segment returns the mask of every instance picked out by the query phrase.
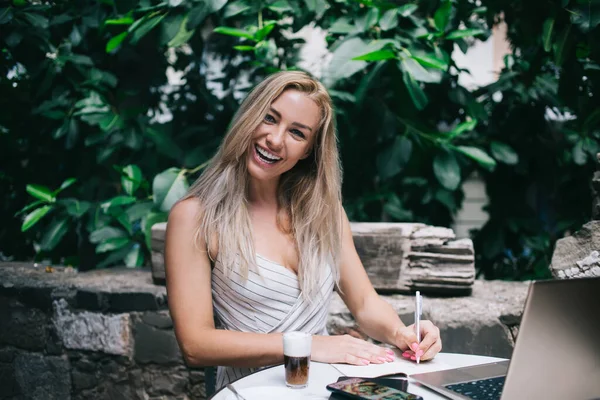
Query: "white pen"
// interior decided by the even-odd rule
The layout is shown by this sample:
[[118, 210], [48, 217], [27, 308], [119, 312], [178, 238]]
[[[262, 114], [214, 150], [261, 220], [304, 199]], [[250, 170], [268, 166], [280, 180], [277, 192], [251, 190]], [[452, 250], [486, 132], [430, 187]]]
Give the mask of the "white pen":
[[[415, 324], [414, 322], [416, 337], [417, 335], [417, 342], [419, 345], [421, 340], [420, 327], [420, 320], [422, 312], [422, 299], [420, 293], [420, 291], [416, 291], [415, 302], [415, 318], [414, 316]], [[416, 361], [418, 365], [420, 361], [420, 356], [415, 352]]]

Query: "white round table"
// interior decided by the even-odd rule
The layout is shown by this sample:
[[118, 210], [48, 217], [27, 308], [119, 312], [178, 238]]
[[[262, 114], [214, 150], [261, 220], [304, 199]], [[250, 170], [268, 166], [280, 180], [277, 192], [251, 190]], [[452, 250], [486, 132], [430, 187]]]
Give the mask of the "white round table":
[[[237, 389], [268, 387], [278, 390], [289, 390], [290, 396], [305, 398], [311, 400], [327, 400], [331, 394], [326, 388], [326, 384], [336, 382], [339, 377], [344, 375], [332, 365], [312, 361], [310, 367], [310, 375], [308, 388], [302, 389], [290, 389], [286, 388], [284, 377], [284, 366], [280, 365], [264, 369], [236, 381], [232, 385]], [[495, 362], [505, 360], [499, 358], [482, 356], [447, 353], [441, 353], [436, 356], [436, 359], [455, 368]], [[439, 395], [415, 382], [409, 377], [408, 392], [422, 396], [424, 400], [445, 399], [445, 397]], [[228, 388], [222, 388], [209, 399], [214, 400], [233, 400], [236, 398]]]

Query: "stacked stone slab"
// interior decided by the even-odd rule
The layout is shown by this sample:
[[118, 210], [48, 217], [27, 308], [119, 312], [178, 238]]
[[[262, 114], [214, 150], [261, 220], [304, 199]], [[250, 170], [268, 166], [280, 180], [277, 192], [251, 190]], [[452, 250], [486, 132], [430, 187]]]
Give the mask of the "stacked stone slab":
[[[474, 256], [473, 245], [470, 239], [455, 240], [455, 234], [451, 229], [416, 223], [351, 223], [354, 242], [362, 262], [375, 288], [380, 291], [397, 292], [405, 292], [419, 290], [428, 293], [469, 294], [475, 278]], [[152, 269], [155, 282], [159, 283], [164, 282], [165, 275], [164, 266], [164, 246], [166, 223], [160, 223], [152, 226]]]

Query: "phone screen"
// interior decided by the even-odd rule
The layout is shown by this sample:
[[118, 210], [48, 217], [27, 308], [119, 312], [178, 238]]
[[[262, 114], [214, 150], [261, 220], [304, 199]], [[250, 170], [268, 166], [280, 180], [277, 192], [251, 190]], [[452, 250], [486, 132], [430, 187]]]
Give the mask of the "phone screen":
[[378, 383], [361, 378], [352, 378], [345, 380], [327, 385], [328, 390], [354, 396], [352, 397], [368, 400], [421, 400], [423, 399], [419, 396], [407, 393], [391, 387], [378, 384]]

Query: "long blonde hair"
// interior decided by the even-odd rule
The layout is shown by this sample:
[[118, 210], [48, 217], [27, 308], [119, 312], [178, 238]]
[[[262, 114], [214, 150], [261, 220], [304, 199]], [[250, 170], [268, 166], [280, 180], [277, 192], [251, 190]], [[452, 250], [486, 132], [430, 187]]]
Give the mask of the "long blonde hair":
[[256, 256], [249, 214], [247, 207], [248, 183], [247, 156], [251, 146], [253, 133], [263, 120], [271, 104], [287, 89], [294, 89], [304, 93], [320, 107], [321, 115], [311, 154], [281, 176], [278, 188], [278, 202], [280, 210], [285, 212], [290, 223], [289, 233], [295, 242], [299, 256], [298, 273], [300, 286], [306, 298], [318, 287], [323, 268], [330, 267], [335, 281], [339, 284], [339, 257], [341, 245], [342, 218], [341, 195], [341, 170], [338, 153], [333, 109], [331, 99], [323, 85], [305, 73], [296, 71], [277, 72], [268, 77], [254, 88], [242, 103], [235, 115], [229, 129], [218, 150], [203, 173], [192, 186], [185, 198], [199, 198], [203, 209], [196, 234], [196, 239], [204, 238], [209, 250], [213, 241], [217, 240], [219, 261], [225, 266], [225, 270], [232, 270], [239, 263], [239, 271], [247, 279], [249, 269], [256, 265]]

